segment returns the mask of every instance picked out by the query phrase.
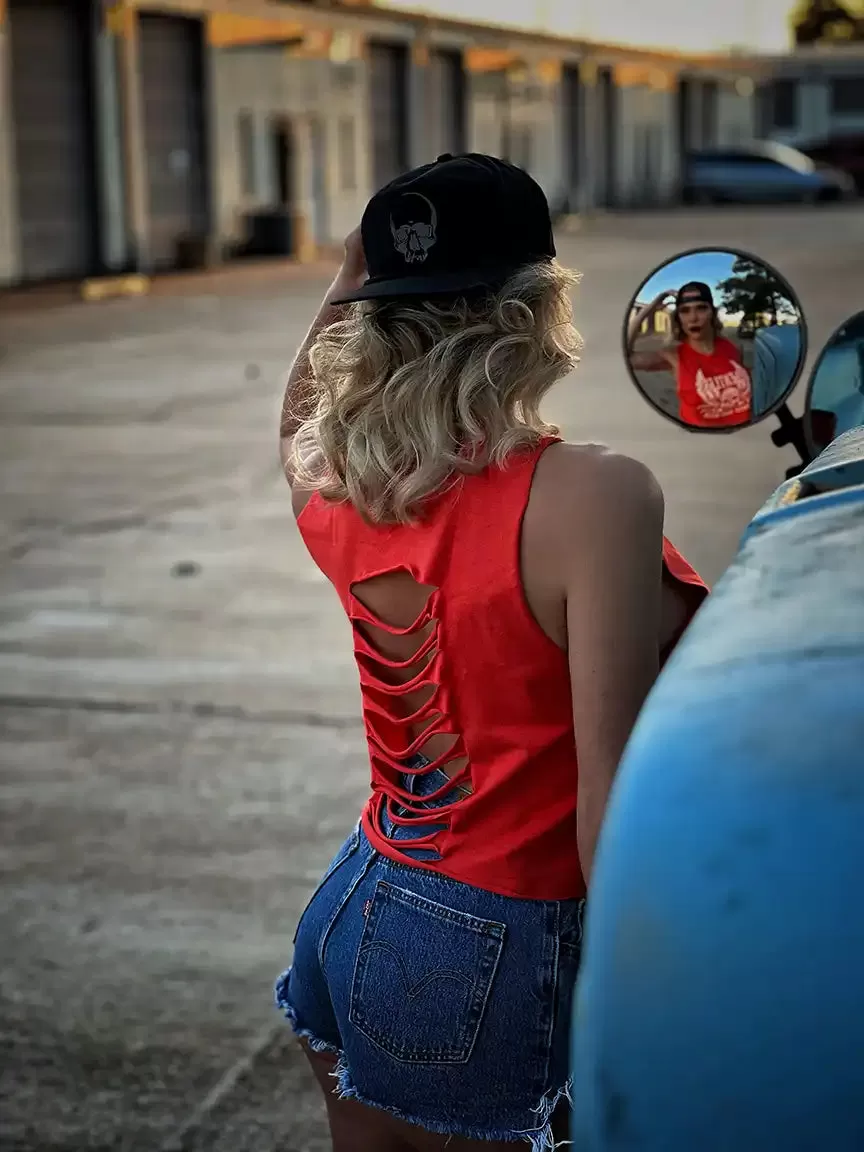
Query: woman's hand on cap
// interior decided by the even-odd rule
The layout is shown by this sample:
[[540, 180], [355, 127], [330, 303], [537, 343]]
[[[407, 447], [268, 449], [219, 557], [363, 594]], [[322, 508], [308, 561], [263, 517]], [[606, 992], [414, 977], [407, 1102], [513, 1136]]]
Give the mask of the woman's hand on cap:
[[366, 259], [363, 247], [360, 227], [359, 226], [345, 239], [343, 261], [336, 279], [341, 287], [353, 291], [365, 282], [367, 275]]

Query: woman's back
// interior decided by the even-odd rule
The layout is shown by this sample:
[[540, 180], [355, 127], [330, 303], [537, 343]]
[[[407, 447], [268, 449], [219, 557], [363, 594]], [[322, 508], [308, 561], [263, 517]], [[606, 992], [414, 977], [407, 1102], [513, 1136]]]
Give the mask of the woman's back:
[[[568, 659], [562, 571], [544, 554], [554, 542], [540, 540], [551, 497], [543, 480], [535, 487], [537, 464], [558, 439], [545, 436], [499, 465], [462, 476], [427, 503], [417, 524], [379, 525], [364, 520], [349, 503], [327, 503], [317, 495], [299, 503], [298, 526], [311, 555], [334, 586], [352, 625], [372, 773], [373, 795], [364, 812], [363, 830], [380, 853], [504, 895], [551, 900], [583, 896], [586, 888], [578, 860], [576, 826], [578, 766]], [[420, 806], [402, 782], [411, 758], [423, 758], [418, 775], [440, 770], [460, 789], [455, 801], [436, 811], [437, 832], [421, 844], [426, 859], [405, 855], [403, 842], [382, 833], [382, 813], [419, 812]], [[666, 541], [664, 616], [658, 647], [662, 653], [678, 636], [705, 592], [697, 576]], [[586, 446], [580, 450], [588, 466], [597, 450]]]
[[522, 898], [567, 899], [585, 894], [576, 848], [576, 755], [567, 656], [541, 629], [526, 604], [520, 576], [520, 534], [535, 467], [549, 440], [514, 454], [504, 465], [463, 477], [430, 502], [417, 524], [380, 526], [366, 523], [350, 505], [329, 504], [314, 496], [298, 518], [302, 535], [315, 561], [333, 583], [352, 622], [372, 771], [373, 796], [364, 813], [364, 830], [376, 849], [392, 858], [411, 862], [381, 830], [382, 807], [412, 809], [412, 797], [401, 784], [407, 760], [419, 755], [429, 762], [421, 771], [440, 769], [467, 792], [435, 815], [443, 826], [424, 847], [439, 854], [423, 866], [491, 891]]

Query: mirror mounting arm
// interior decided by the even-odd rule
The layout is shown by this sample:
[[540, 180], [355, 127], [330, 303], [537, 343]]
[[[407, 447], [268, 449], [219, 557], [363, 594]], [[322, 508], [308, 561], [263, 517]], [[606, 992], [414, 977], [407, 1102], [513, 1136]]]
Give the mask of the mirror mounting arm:
[[787, 471], [787, 478], [797, 475], [803, 466], [811, 462], [811, 456], [804, 431], [804, 423], [803, 418], [793, 416], [785, 402], [775, 413], [780, 425], [770, 436], [775, 446], [780, 447], [791, 445], [795, 448], [802, 462], [801, 466], [795, 465]]

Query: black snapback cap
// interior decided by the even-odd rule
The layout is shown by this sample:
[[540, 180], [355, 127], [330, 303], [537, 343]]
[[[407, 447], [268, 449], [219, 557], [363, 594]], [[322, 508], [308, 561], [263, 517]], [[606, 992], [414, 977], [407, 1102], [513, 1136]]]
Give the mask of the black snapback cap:
[[454, 295], [499, 286], [521, 266], [550, 260], [556, 256], [549, 206], [543, 190], [526, 171], [493, 156], [471, 153], [453, 156], [448, 153], [391, 181], [370, 199], [361, 221], [361, 235], [369, 277], [357, 291], [333, 301], [338, 304], [359, 301]]
[[702, 302], [710, 305], [714, 304], [713, 296], [709, 285], [703, 282], [689, 282], [681, 287], [678, 292], [676, 298], [676, 308], [686, 302]]

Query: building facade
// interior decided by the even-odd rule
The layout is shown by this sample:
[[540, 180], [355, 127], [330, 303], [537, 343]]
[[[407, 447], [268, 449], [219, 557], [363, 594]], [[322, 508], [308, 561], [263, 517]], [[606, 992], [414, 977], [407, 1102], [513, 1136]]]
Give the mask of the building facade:
[[223, 11], [218, 0], [167, 0], [152, 12], [143, 0], [0, 0], [0, 285], [16, 285], [134, 270], [157, 271], [229, 259], [248, 250], [256, 228], [285, 217], [294, 253], [336, 244], [355, 225], [371, 192], [398, 173], [447, 151], [477, 150], [505, 156], [534, 174], [555, 206], [571, 211], [675, 203], [683, 149], [694, 143], [737, 143], [753, 137], [756, 125], [753, 70], [745, 60], [693, 58], [600, 45], [336, 2], [326, 5], [249, 0]]
[[847, 134], [864, 134], [864, 44], [845, 45], [839, 44], [798, 50], [794, 55], [771, 62], [770, 79], [763, 85], [759, 103], [759, 134], [793, 146], [812, 143]]

